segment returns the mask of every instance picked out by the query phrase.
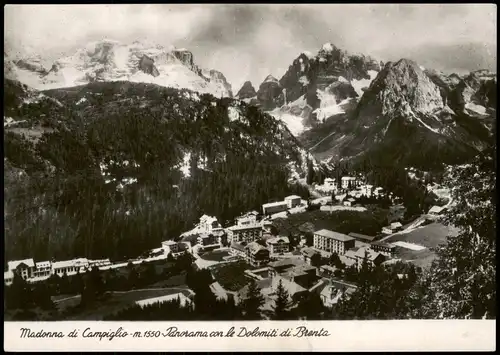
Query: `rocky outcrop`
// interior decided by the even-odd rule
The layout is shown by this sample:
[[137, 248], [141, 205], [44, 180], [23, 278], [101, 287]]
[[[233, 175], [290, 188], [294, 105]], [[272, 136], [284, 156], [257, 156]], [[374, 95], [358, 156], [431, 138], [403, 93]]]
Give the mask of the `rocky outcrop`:
[[410, 112], [424, 114], [432, 113], [439, 109], [444, 109], [444, 104], [440, 90], [414, 61], [406, 59], [402, 59], [395, 63], [389, 62], [380, 73], [363, 96], [359, 104], [358, 111], [358, 116], [370, 116], [375, 112], [379, 112], [381, 115], [391, 117], [403, 114], [404, 116]]
[[159, 76], [159, 72], [155, 65], [154, 64], [154, 60], [146, 55], [145, 55], [140, 59], [139, 64], [139, 69], [143, 71], [143, 72], [151, 75], [155, 77]]
[[256, 90], [255, 89], [250, 81], [246, 81], [240, 89], [236, 95], [236, 98], [241, 100], [246, 99], [250, 99], [256, 96], [257, 94]]
[[208, 74], [210, 82], [215, 83], [219, 86], [225, 89], [225, 93], [224, 97], [225, 96], [229, 97], [233, 97], [232, 88], [231, 86], [224, 75], [219, 71], [212, 69], [208, 71]]
[[257, 99], [262, 109], [267, 110], [271, 110], [282, 105], [284, 101], [282, 86], [276, 78], [269, 74], [259, 87], [257, 94]]

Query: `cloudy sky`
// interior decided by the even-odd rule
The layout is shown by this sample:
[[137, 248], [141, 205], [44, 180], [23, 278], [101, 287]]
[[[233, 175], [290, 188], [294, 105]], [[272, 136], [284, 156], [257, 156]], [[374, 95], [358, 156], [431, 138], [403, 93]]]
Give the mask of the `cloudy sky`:
[[127, 41], [145, 39], [160, 44], [187, 48], [193, 52], [195, 61], [201, 67], [218, 69], [224, 73], [236, 92], [245, 80], [251, 80], [256, 88], [269, 73], [280, 78], [294, 59], [304, 50], [316, 53], [323, 43], [330, 42], [347, 51], [366, 54], [385, 61], [408, 57], [414, 59], [424, 66], [451, 72], [460, 72], [483, 68], [496, 69], [496, 7], [490, 4], [452, 5], [289, 5], [164, 5], [7, 5], [4, 12], [5, 34], [4, 43], [10, 48], [38, 53], [56, 58], [61, 52], [70, 52], [90, 41], [106, 38]]

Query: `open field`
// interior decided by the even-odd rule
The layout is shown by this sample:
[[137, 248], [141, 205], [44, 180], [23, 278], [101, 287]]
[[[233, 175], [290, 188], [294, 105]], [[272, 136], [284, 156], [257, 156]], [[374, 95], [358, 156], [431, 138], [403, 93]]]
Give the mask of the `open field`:
[[200, 257], [201, 258], [205, 260], [214, 261], [222, 261], [226, 260], [224, 258], [228, 256], [230, 256], [229, 255], [228, 251], [224, 250], [222, 251], [214, 250], [216, 251], [212, 251], [201, 254]]
[[[408, 233], [395, 234], [387, 238], [384, 242], [391, 243], [397, 243], [396, 252], [396, 257], [406, 261], [410, 261], [417, 266], [424, 268], [428, 268], [436, 257], [434, 250], [437, 246], [446, 242], [446, 237], [449, 235], [456, 235], [458, 229], [446, 226], [440, 223], [431, 223], [431, 224], [418, 228]], [[418, 246], [425, 247], [425, 249], [417, 250]]]
[[385, 242], [389, 243], [393, 243], [399, 241], [415, 244], [423, 246], [427, 248], [436, 248], [440, 244], [446, 243], [446, 237], [449, 235], [456, 235], [457, 231], [456, 228], [449, 227], [440, 223], [431, 223], [431, 224], [418, 228], [408, 233], [395, 234], [386, 239]]
[[215, 266], [211, 268], [212, 274], [215, 280], [220, 283], [223, 288], [230, 291], [237, 291], [247, 284], [249, 280], [244, 271], [248, 269], [253, 269], [250, 265], [242, 261], [238, 261], [240, 262], [236, 262]]

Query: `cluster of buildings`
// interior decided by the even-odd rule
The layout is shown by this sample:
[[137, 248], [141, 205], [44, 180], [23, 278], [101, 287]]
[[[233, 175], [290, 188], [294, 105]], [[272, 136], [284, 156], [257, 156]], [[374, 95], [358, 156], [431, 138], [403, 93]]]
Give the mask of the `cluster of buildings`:
[[334, 178], [325, 178], [323, 185], [315, 186], [315, 189], [319, 192], [327, 194], [334, 194], [343, 197], [341, 202], [346, 206], [351, 206], [354, 201], [362, 196], [365, 196], [369, 198], [374, 197], [383, 197], [385, 194], [383, 187], [374, 187], [373, 185], [367, 184], [364, 181], [361, 177], [351, 176], [344, 176], [338, 181]]
[[83, 273], [91, 269], [95, 266], [100, 267], [111, 265], [110, 259], [96, 260], [90, 260], [86, 258], [80, 258], [63, 261], [48, 261], [36, 262], [31, 258], [22, 260], [10, 261], [7, 264], [8, 271], [4, 271], [4, 281], [6, 285], [12, 284], [15, 273], [18, 273], [25, 281], [35, 282], [45, 280], [54, 275], [62, 276], [65, 274], [69, 276], [77, 274], [78, 272]]

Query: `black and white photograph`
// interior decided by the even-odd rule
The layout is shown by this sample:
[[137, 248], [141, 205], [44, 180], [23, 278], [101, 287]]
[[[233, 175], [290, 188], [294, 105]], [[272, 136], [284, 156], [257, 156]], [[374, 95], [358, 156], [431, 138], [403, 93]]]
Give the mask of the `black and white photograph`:
[[41, 5], [5, 5], [4, 15], [4, 322], [116, 321], [261, 321], [345, 321], [386, 320], [496, 320], [496, 170], [497, 30], [495, 4], [227, 4]]

